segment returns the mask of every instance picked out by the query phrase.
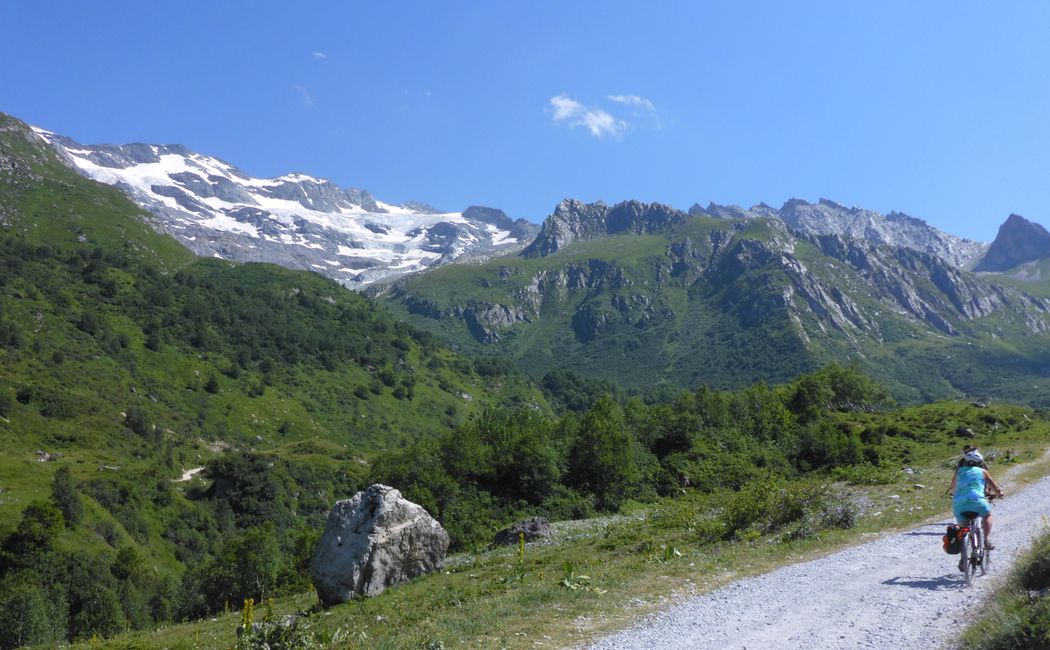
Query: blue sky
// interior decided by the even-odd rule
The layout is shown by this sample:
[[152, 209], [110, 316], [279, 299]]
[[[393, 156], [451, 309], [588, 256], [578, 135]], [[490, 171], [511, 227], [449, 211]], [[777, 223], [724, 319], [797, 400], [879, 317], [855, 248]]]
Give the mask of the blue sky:
[[1050, 3], [1021, 0], [998, 12], [995, 3], [961, 2], [507, 2], [19, 2], [0, 5], [5, 37], [0, 44], [0, 110], [87, 143], [122, 142], [182, 143], [264, 177], [298, 170], [369, 191], [386, 201], [421, 200], [449, 210], [479, 204], [503, 208], [509, 215], [539, 221], [564, 197], [611, 202], [634, 198], [687, 208], [694, 203], [779, 204], [792, 197], [906, 212], [951, 232], [989, 242], [1011, 211], [1050, 225]]

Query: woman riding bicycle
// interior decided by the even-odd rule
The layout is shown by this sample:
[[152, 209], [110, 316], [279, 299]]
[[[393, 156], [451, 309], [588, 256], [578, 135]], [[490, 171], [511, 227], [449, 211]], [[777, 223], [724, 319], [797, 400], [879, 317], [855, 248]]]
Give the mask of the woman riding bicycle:
[[1005, 494], [995, 482], [987, 470], [983, 468], [984, 459], [979, 450], [973, 447], [965, 453], [962, 461], [953, 478], [949, 491], [953, 496], [953, 512], [959, 525], [965, 525], [968, 520], [962, 513], [974, 512], [982, 517], [982, 526], [986, 549], [995, 548], [990, 542], [991, 520], [991, 510], [985, 493], [988, 484], [1000, 498]]

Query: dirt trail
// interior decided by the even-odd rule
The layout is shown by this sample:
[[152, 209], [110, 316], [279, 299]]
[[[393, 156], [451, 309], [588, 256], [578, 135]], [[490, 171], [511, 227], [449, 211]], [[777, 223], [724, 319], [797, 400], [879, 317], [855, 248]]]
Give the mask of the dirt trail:
[[1006, 573], [1018, 551], [1027, 546], [1032, 536], [1047, 526], [1047, 514], [1050, 510], [1050, 476], [1014, 494], [1004, 477], [1008, 498], [994, 505], [994, 566], [990, 575], [976, 577], [974, 586], [968, 589], [957, 567], [958, 556], [947, 556], [941, 549], [940, 541], [950, 517], [948, 511], [942, 523], [924, 525], [904, 533], [894, 534], [816, 560], [778, 569], [764, 575], [741, 580], [716, 591], [688, 599], [590, 647], [595, 650], [729, 648], [734, 650], [795, 647], [813, 649], [882, 648], [925, 649], [950, 647], [981, 602]]

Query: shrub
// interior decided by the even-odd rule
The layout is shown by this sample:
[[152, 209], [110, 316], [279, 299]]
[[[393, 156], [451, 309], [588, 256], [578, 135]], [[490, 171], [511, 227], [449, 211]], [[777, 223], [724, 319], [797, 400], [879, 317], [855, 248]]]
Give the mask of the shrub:
[[209, 378], [204, 387], [205, 391], [210, 394], [216, 394], [219, 392], [220, 388], [217, 378], [213, 373]]
[[1045, 533], [1034, 541], [1031, 549], [1022, 561], [1018, 563], [1016, 571], [1016, 578], [1021, 587], [1028, 590], [1040, 590], [1050, 587], [1050, 533]]
[[62, 514], [67, 527], [71, 529], [76, 528], [83, 519], [84, 507], [68, 466], [62, 466], [55, 473], [52, 483], [52, 498]]
[[145, 436], [149, 429], [149, 424], [146, 416], [143, 410], [136, 406], [132, 406], [126, 410], [124, 423], [126, 427], [136, 434], [141, 436]]
[[822, 485], [806, 482], [796, 482], [790, 483], [779, 477], [769, 476], [752, 482], [730, 497], [724, 508], [721, 516], [724, 536], [740, 536], [749, 531], [768, 534], [790, 523], [797, 522], [821, 509], [826, 499], [826, 488]]

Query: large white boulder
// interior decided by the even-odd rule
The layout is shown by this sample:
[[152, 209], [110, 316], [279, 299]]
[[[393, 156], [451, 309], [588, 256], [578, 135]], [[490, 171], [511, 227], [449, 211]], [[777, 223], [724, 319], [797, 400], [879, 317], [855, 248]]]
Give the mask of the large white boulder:
[[322, 603], [327, 606], [348, 601], [356, 595], [375, 596], [389, 586], [440, 569], [449, 545], [448, 533], [424, 508], [403, 498], [397, 489], [376, 483], [350, 499], [337, 502], [328, 517], [325, 529], [316, 546], [310, 566], [312, 580]]

